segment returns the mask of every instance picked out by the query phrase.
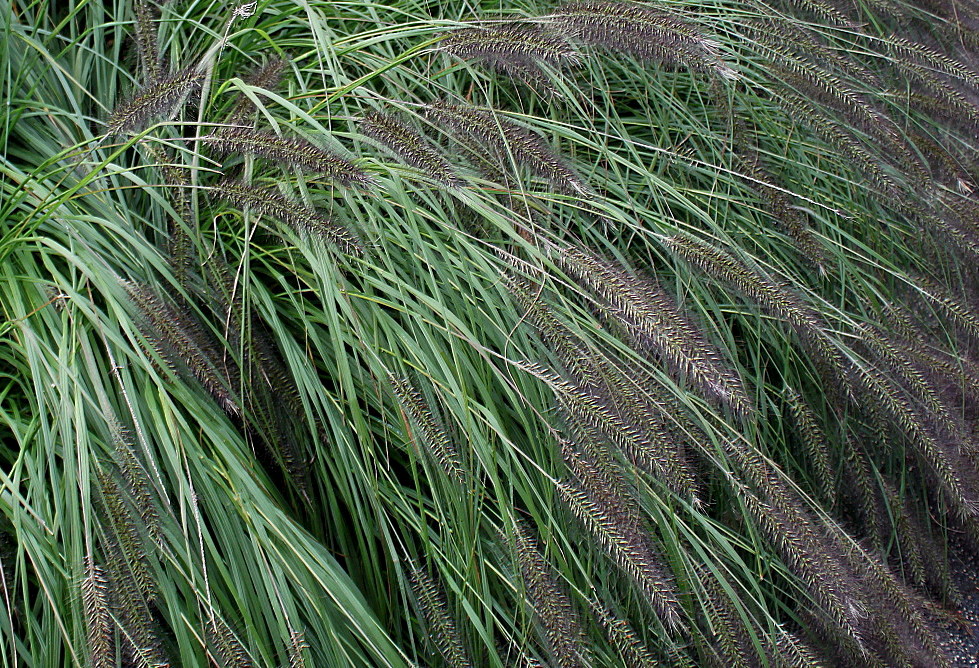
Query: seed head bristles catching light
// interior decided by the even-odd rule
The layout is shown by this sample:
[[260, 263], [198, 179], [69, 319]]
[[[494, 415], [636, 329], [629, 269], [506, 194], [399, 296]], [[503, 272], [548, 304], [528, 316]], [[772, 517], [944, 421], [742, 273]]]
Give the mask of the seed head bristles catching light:
[[236, 128], [226, 127], [212, 134], [201, 137], [201, 141], [210, 146], [219, 156], [224, 157], [238, 153], [248, 154], [260, 156], [280, 165], [293, 165], [308, 171], [324, 175], [342, 186], [348, 187], [352, 186], [369, 187], [375, 182], [371, 177], [348, 160], [301, 138], [283, 138], [271, 133], [244, 128]]
[[403, 121], [391, 115], [378, 112], [373, 112], [360, 121], [359, 126], [363, 134], [379, 142], [402, 159], [407, 165], [419, 169], [437, 182], [449, 188], [460, 187], [465, 183], [454, 171], [450, 163], [438, 153], [434, 146], [418, 132]]
[[114, 443], [114, 457], [133, 504], [149, 537], [156, 545], [163, 546], [162, 529], [160, 525], [158, 502], [147, 471], [134, 452], [135, 445], [121, 425], [113, 419], [109, 426]]
[[731, 598], [715, 574], [705, 566], [698, 564], [694, 570], [703, 590], [702, 598], [707, 618], [719, 651], [724, 661], [725, 668], [750, 668], [754, 664], [749, 657], [753, 656], [751, 649], [751, 640], [746, 631], [744, 620], [739, 614]]
[[229, 625], [223, 620], [217, 617], [213, 617], [205, 624], [205, 635], [216, 652], [221, 665], [230, 668], [251, 668], [252, 664], [247, 651]]
[[836, 476], [830, 457], [827, 438], [816, 415], [800, 394], [790, 387], [786, 386], [783, 393], [791, 413], [793, 423], [803, 444], [803, 450], [813, 470], [820, 496], [831, 508], [835, 501], [835, 495], [833, 491]]
[[683, 314], [668, 295], [650, 282], [628, 273], [622, 268], [576, 247], [565, 247], [556, 251], [555, 258], [562, 267], [611, 307], [609, 312], [622, 324], [639, 347], [657, 355], [674, 375], [688, 378], [711, 399], [717, 400], [742, 417], [747, 416], [751, 409], [751, 403], [746, 394], [740, 377], [723, 361], [723, 357], [715, 346], [710, 345], [699, 329]]
[[300, 630], [291, 630], [289, 642], [289, 668], [306, 668], [306, 661], [305, 656], [310, 647], [305, 638], [305, 633]]
[[736, 72], [719, 57], [719, 43], [704, 36], [696, 25], [665, 11], [639, 4], [600, 0], [587, 2], [576, 2], [565, 4], [549, 17], [555, 27], [581, 43], [629, 54], [638, 59], [658, 62], [668, 67], [687, 67], [694, 71], [714, 74], [730, 80], [737, 77]]
[[468, 476], [459, 456], [458, 450], [421, 395], [408, 380], [389, 375], [389, 380], [395, 393], [404, 409], [421, 432], [421, 436], [433, 458], [449, 476], [461, 483], [465, 483]]
[[148, 84], [158, 79], [161, 73], [161, 66], [159, 49], [157, 39], [157, 12], [153, 6], [142, 0], [137, 0], [134, 4], [136, 15], [136, 24], [134, 34], [138, 52], [139, 68], [143, 81]]
[[439, 45], [442, 50], [461, 59], [478, 61], [516, 79], [528, 79], [532, 82], [546, 81], [546, 74], [541, 65], [546, 65], [556, 70], [577, 63], [578, 53], [561, 35], [538, 24], [522, 22], [508, 22], [484, 28], [478, 27], [456, 30], [445, 35]]
[[363, 249], [358, 239], [349, 231], [296, 200], [289, 199], [270, 188], [262, 189], [236, 181], [226, 180], [213, 187], [212, 192], [214, 198], [222, 199], [242, 209], [249, 208], [256, 212], [279, 220], [298, 231], [320, 238], [337, 246], [341, 251], [351, 255], [362, 255]]
[[108, 135], [117, 135], [126, 133], [137, 132], [142, 129], [151, 121], [157, 118], [170, 119], [184, 104], [192, 93], [201, 87], [206, 77], [206, 73], [193, 69], [162, 76], [158, 79], [149, 83], [115, 108], [108, 121], [107, 128]]
[[87, 639], [89, 656], [92, 668], [110, 668], [116, 664], [112, 659], [114, 642], [114, 630], [107, 593], [108, 585], [104, 571], [90, 556], [86, 556], [84, 562], [85, 574], [80, 585], [87, 629]]
[[557, 483], [559, 495], [573, 513], [606, 551], [617, 565], [627, 574], [646, 597], [652, 608], [668, 629], [677, 632], [683, 628], [682, 611], [674, 582], [650, 546], [647, 538], [640, 533], [631, 534], [618, 524], [605, 508], [595, 501], [574, 481]]
[[132, 282], [125, 282], [124, 286], [142, 321], [143, 333], [160, 356], [172, 365], [179, 361], [186, 365], [192, 373], [225, 411], [231, 415], [240, 415], [240, 406], [236, 391], [240, 385], [240, 375], [234, 362], [224, 355], [217, 352], [214, 340], [191, 313], [185, 311], [184, 307], [167, 302], [148, 286]]
[[429, 637], [450, 668], [468, 668], [472, 664], [448, 607], [442, 587], [420, 567], [411, 562], [410, 567], [411, 585], [428, 627]]
[[[265, 64], [251, 71], [243, 78], [243, 82], [253, 87], [271, 90], [278, 85], [288, 64], [286, 59], [279, 57], [274, 57]], [[225, 120], [225, 125], [245, 125], [245, 119], [254, 108], [252, 101], [245, 95], [241, 93], [234, 107]]]
[[844, 567], [828, 549], [826, 542], [807, 525], [798, 525], [778, 507], [761, 500], [745, 486], [738, 491], [738, 496], [746, 511], [747, 516], [753, 520], [766, 538], [782, 556], [785, 562], [807, 588], [814, 599], [818, 602], [837, 630], [843, 633], [859, 650], [860, 655], [868, 655], [862, 631], [862, 621], [866, 616], [867, 612], [854, 587]]
[[560, 408], [564, 410], [572, 422], [591, 428], [602, 434], [638, 468], [661, 481], [680, 496], [696, 504], [699, 494], [698, 487], [686, 460], [682, 443], [674, 439], [661, 410], [649, 402], [640, 384], [634, 379], [627, 377], [600, 351], [588, 350], [554, 315], [547, 305], [531, 291], [521, 277], [503, 275], [517, 301], [527, 310], [526, 316], [562, 364], [567, 378], [554, 374], [544, 380], [554, 392]]
[[438, 102], [428, 107], [429, 118], [438, 126], [448, 128], [466, 138], [470, 137], [491, 150], [506, 164], [512, 161], [528, 168], [534, 173], [546, 179], [561, 192], [583, 194], [591, 192], [587, 185], [538, 135], [491, 110]]
[[591, 610], [609, 639], [630, 668], [654, 668], [660, 664], [654, 658], [650, 650], [642, 641], [634, 629], [623, 619], [618, 618], [602, 601], [596, 594], [590, 598], [589, 602]]
[[565, 590], [556, 580], [551, 566], [538, 549], [537, 542], [520, 521], [514, 521], [511, 539], [527, 596], [542, 630], [543, 639], [547, 642], [554, 664], [560, 668], [581, 668], [590, 664], [590, 655], [579, 618], [571, 600]]

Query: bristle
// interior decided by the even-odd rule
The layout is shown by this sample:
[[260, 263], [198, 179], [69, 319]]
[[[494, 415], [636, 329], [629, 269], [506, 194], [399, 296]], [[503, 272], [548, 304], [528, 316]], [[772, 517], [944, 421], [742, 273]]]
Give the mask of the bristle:
[[818, 660], [812, 649], [794, 634], [779, 627], [779, 632], [775, 640], [775, 649], [776, 667], [781, 668], [824, 668], [824, 664]]
[[698, 566], [695, 571], [704, 591], [703, 604], [709, 626], [717, 640], [717, 644], [725, 661], [725, 668], [749, 668], [754, 665], [757, 653], [752, 649], [752, 641], [745, 627], [745, 622], [728, 593], [714, 573], [704, 566]]
[[909, 514], [910, 509], [908, 502], [889, 481], [884, 480], [883, 485], [887, 498], [890, 511], [892, 515], [896, 542], [899, 548], [902, 562], [910, 574], [910, 583], [923, 590], [927, 583], [924, 560], [919, 546], [920, 541], [912, 527]]
[[515, 549], [517, 561], [528, 597], [542, 629], [555, 665], [561, 668], [581, 668], [589, 664], [589, 655], [583, 630], [570, 598], [554, 579], [551, 567], [538, 550], [536, 542], [520, 523], [514, 523], [512, 541]]
[[857, 572], [861, 574], [863, 580], [876, 590], [883, 604], [876, 607], [875, 614], [882, 615], [889, 615], [892, 623], [900, 625], [928, 657], [928, 664], [922, 664], [939, 668], [951, 668], [949, 657], [938, 643], [933, 629], [922, 614], [922, 610], [926, 607], [921, 599], [903, 585], [893, 573], [876, 557], [868, 552], [857, 543], [842, 534], [839, 528], [835, 527], [837, 547]]
[[810, 354], [818, 372], [836, 385], [828, 383], [828, 388], [837, 393], [841, 388], [848, 396], [851, 392], [846, 375], [847, 363], [826, 334], [828, 327], [819, 312], [805, 301], [788, 285], [777, 281], [762, 270], [748, 265], [720, 249], [691, 237], [677, 235], [663, 240], [665, 246], [692, 265], [697, 266], [709, 276], [727, 283], [793, 327], [799, 337], [800, 343]]
[[506, 165], [512, 162], [525, 166], [539, 176], [548, 180], [552, 186], [563, 192], [580, 194], [590, 192], [586, 183], [536, 134], [503, 117], [494, 110], [468, 107], [440, 102], [430, 106], [427, 111], [433, 122], [463, 137], [472, 138], [493, 151], [501, 162]]
[[236, 181], [225, 180], [212, 188], [213, 197], [225, 200], [240, 208], [250, 208], [256, 212], [279, 220], [300, 232], [310, 234], [336, 245], [342, 251], [351, 255], [362, 255], [363, 249], [359, 240], [348, 230], [298, 201], [289, 199], [272, 189], [262, 189]]
[[895, 179], [890, 165], [853, 134], [852, 130], [830, 118], [809, 99], [788, 89], [781, 88], [774, 91], [775, 100], [786, 112], [793, 121], [806, 124], [843, 157], [863, 172], [880, 190], [879, 200], [892, 202], [905, 202], [908, 198], [906, 191]]
[[820, 605], [832, 627], [842, 634], [841, 643], [850, 643], [860, 648], [859, 653], [866, 654], [860, 621], [867, 613], [864, 603], [853, 589], [844, 569], [811, 524], [801, 515], [762, 501], [752, 492], [742, 485], [737, 493], [750, 518], [754, 521], [768, 541], [774, 546], [786, 564], [805, 586], [809, 593]]
[[391, 115], [374, 112], [365, 117], [359, 124], [363, 134], [376, 140], [398, 155], [406, 164], [420, 170], [437, 182], [447, 187], [461, 187], [465, 183], [455, 172], [447, 160], [437, 152], [433, 145], [407, 124]]
[[659, 559], [642, 533], [631, 533], [628, 527], [623, 527], [616, 521], [611, 513], [593, 499], [576, 483], [570, 481], [557, 483], [558, 493], [571, 510], [622, 570], [629, 576], [644, 595], [665, 626], [675, 632], [681, 630], [683, 626], [681, 609], [675, 583], [664, 567], [660, 565]]
[[217, 652], [219, 664], [222, 668], [249, 668], [253, 665], [248, 653], [234, 632], [226, 622], [218, 617], [214, 616], [207, 623], [205, 629], [209, 642]]
[[922, 417], [920, 412], [894, 384], [890, 377], [873, 367], [867, 367], [854, 373], [854, 379], [861, 390], [864, 406], [871, 403], [889, 417], [889, 422], [897, 428], [911, 446], [918, 459], [930, 473], [962, 522], [974, 527], [979, 526], [979, 501], [976, 496], [979, 485], [979, 473], [969, 464], [965, 462], [962, 453], [936, 437]]
[[816, 415], [800, 394], [790, 387], [786, 386], [783, 393], [790, 408], [793, 421], [801, 439], [807, 458], [816, 478], [817, 488], [823, 501], [831, 507], [835, 504], [834, 483], [836, 476], [831, 464], [827, 439], [824, 431], [820, 426]]
[[157, 349], [160, 356], [169, 361], [180, 360], [188, 367], [202, 385], [230, 415], [241, 414], [237, 393], [241, 380], [237, 365], [225, 355], [218, 354], [213, 337], [184, 306], [169, 304], [147, 286], [128, 281], [124, 286], [148, 329], [144, 333]]
[[952, 415], [948, 408], [939, 396], [939, 392], [904, 352], [899, 342], [893, 341], [889, 335], [879, 328], [867, 325], [860, 329], [864, 342], [876, 356], [880, 366], [887, 369], [895, 379], [900, 381], [904, 388], [927, 409], [928, 421], [955, 441], [964, 441], [966, 437], [960, 424]]
[[588, 349], [554, 315], [550, 309], [531, 289], [527, 281], [505, 273], [504, 278], [518, 302], [528, 310], [526, 317], [535, 325], [546, 343], [565, 367], [570, 380], [559, 378], [548, 384], [555, 393], [559, 405], [571, 418], [598, 431], [621, 451], [635, 466], [657, 478], [682, 497], [696, 503], [699, 496], [698, 485], [685, 459], [683, 444], [674, 437], [666, 422], [670, 418], [647, 400], [640, 384], [636, 379], [625, 376], [614, 363], [601, 352]]
[[91, 557], [86, 557], [84, 566], [85, 574], [80, 585], [87, 629], [87, 638], [90, 661], [93, 668], [110, 668], [115, 665], [113, 658], [113, 624], [109, 607], [107, 591], [107, 583], [103, 569], [96, 564]]
[[160, 55], [157, 40], [157, 28], [155, 24], [159, 17], [153, 6], [142, 0], [135, 1], [136, 23], [134, 34], [136, 40], [140, 70], [143, 74], [143, 80], [148, 83], [155, 81], [160, 77]]
[[149, 537], [156, 545], [163, 547], [163, 540], [157, 500], [146, 470], [135, 454], [133, 444], [118, 421], [112, 420], [110, 426], [115, 446], [114, 456], [130, 497], [138, 513], [143, 526]]
[[[275, 57], [263, 65], [249, 72], [243, 79], [244, 83], [257, 88], [272, 90], [278, 85], [289, 62], [282, 57]], [[243, 125], [245, 118], [253, 108], [253, 103], [247, 96], [240, 94], [239, 99], [225, 120], [226, 125]]]
[[107, 130], [109, 135], [137, 132], [142, 129], [154, 118], [171, 118], [186, 101], [189, 96], [203, 84], [205, 73], [194, 70], [187, 71], [162, 76], [136, 92], [131, 98], [121, 103], [116, 107], [108, 121]]
[[260, 156], [280, 165], [293, 165], [308, 171], [323, 175], [342, 186], [347, 187], [355, 186], [366, 188], [375, 183], [372, 177], [349, 161], [332, 152], [317, 146], [306, 140], [299, 138], [283, 138], [268, 132], [257, 131], [246, 128], [223, 128], [212, 134], [200, 138], [220, 156], [225, 157], [238, 153]]
[[141, 527], [136, 520], [136, 516], [130, 509], [127, 503], [127, 496], [113, 476], [103, 469], [98, 469], [97, 474], [100, 506], [105, 511], [105, 529], [113, 535], [126, 565], [138, 587], [142, 597], [149, 601], [153, 600], [157, 595], [156, 586], [150, 570], [146, 545], [143, 539]]
[[650, 650], [642, 641], [634, 629], [623, 619], [617, 618], [612, 611], [594, 597], [589, 600], [590, 606], [609, 640], [615, 647], [628, 668], [655, 668], [659, 663], [654, 658]]
[[389, 375], [389, 381], [402, 406], [419, 429], [432, 456], [445, 473], [464, 485], [469, 478], [461, 460], [457, 448], [435, 416], [431, 408], [419, 393], [408, 380]]
[[796, 209], [789, 194], [774, 185], [775, 181], [774, 176], [765, 169], [757, 149], [739, 151], [739, 157], [745, 173], [746, 181], [762, 197], [768, 213], [790, 238], [798, 250], [801, 258], [815, 267], [821, 275], [825, 275], [829, 263], [825, 252], [816, 238], [805, 216]]
[[632, 534], [640, 531], [641, 515], [639, 506], [620, 472], [608, 465], [603, 466], [579, 452], [575, 444], [567, 440], [561, 440], [560, 445], [564, 461], [588, 495], [608, 511], [616, 523], [626, 533]]
[[611, 311], [640, 347], [659, 356], [677, 376], [690, 378], [708, 397], [717, 400], [739, 415], [746, 416], [752, 407], [740, 378], [724, 361], [723, 356], [717, 347], [710, 344], [702, 333], [679, 309], [674, 301], [664, 292], [654, 285], [626, 272], [623, 268], [575, 247], [564, 247], [555, 254], [559, 264], [615, 309]]
[[468, 654], [450, 612], [441, 587], [426, 572], [412, 564], [410, 573], [412, 587], [429, 629], [430, 637], [450, 668], [464, 668], [472, 665]]
[[290, 633], [290, 638], [288, 650], [289, 652], [289, 668], [306, 668], [305, 652], [309, 649], [309, 645], [305, 639], [305, 635], [303, 631], [299, 630], [292, 630]]
[[442, 50], [459, 58], [478, 61], [516, 79], [527, 80], [532, 83], [546, 81], [547, 77], [541, 65], [546, 65], [557, 70], [566, 64], [573, 64], [577, 58], [577, 54], [567, 41], [555, 33], [537, 24], [520, 22], [509, 22], [486, 28], [470, 28], [453, 31], [445, 36], [440, 45]]
[[104, 533], [100, 542], [105, 556], [107, 590], [112, 616], [120, 635], [123, 660], [124, 665], [133, 665], [148, 668], [161, 668], [169, 665], [159, 637], [159, 628], [135, 579], [130, 565], [114, 535], [110, 533]]
[[683, 66], [699, 72], [706, 72], [729, 78], [735, 78], [735, 72], [720, 59], [717, 43], [705, 37], [696, 26], [673, 14], [641, 4], [599, 0], [565, 4], [549, 17], [555, 26], [582, 43], [628, 54], [640, 60], [655, 61], [667, 66]]

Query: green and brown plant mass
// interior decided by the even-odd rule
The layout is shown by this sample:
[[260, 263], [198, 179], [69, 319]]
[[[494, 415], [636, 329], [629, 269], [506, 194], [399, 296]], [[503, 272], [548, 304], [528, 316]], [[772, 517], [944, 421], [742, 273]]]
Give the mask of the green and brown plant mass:
[[266, 0], [240, 5], [192, 0], [48, 3], [14, 0], [0, 6], [3, 102], [0, 221], [0, 646], [3, 666], [584, 666], [853, 667], [953, 665], [934, 629], [959, 603], [949, 568], [949, 541], [979, 547], [979, 153], [979, 6], [974, 1], [696, 0], [467, 3]]

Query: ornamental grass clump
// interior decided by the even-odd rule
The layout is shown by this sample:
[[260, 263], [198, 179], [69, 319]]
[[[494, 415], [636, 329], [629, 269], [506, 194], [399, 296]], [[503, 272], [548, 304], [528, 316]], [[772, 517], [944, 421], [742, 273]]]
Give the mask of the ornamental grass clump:
[[961, 604], [954, 550], [979, 548], [979, 273], [979, 141], [979, 17], [960, 3], [877, 0], [868, 3], [590, 0], [522, 4], [312, 3], [278, 0], [232, 6], [139, 1], [77, 3], [57, 12], [16, 0], [0, 14], [7, 122], [0, 125], [0, 309], [0, 654], [9, 665], [435, 666], [952, 667], [958, 660], [941, 627]]

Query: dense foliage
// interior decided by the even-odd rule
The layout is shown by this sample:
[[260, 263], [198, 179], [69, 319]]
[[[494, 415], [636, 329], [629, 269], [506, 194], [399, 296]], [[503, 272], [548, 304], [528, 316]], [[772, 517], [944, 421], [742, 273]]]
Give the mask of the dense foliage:
[[0, 645], [3, 665], [447, 666], [950, 666], [932, 625], [955, 610], [958, 595], [948, 571], [949, 541], [979, 542], [979, 449], [974, 432], [979, 396], [979, 273], [979, 140], [979, 6], [972, 0], [751, 0], [573, 1], [566, 4], [261, 0], [257, 3], [15, 0], [0, 6], [3, 99], [0, 224]]

